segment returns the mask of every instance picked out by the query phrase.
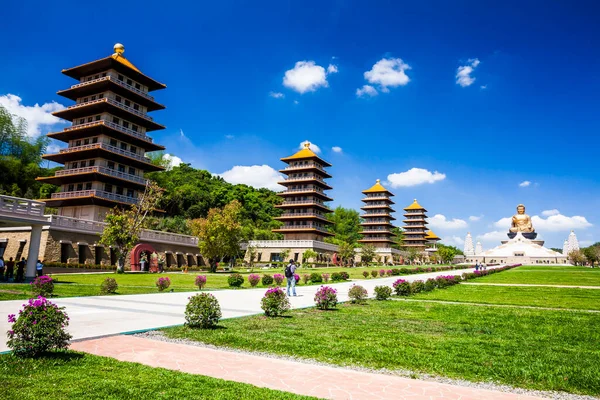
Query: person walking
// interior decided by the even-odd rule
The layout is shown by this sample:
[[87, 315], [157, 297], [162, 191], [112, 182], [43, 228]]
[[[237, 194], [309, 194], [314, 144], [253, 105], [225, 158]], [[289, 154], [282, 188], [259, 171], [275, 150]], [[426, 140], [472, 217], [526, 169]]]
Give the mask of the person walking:
[[295, 288], [296, 282], [295, 275], [296, 267], [295, 263], [293, 259], [290, 259], [288, 266], [285, 269], [285, 276], [287, 280], [287, 296], [290, 296], [290, 287], [291, 287], [293, 295], [294, 296], [296, 296], [296, 292]]
[[43, 274], [43, 265], [40, 260], [37, 260], [36, 269], [36, 273], [38, 277], [42, 276]]
[[22, 257], [21, 261], [17, 262], [17, 269], [16, 278], [16, 282], [22, 282], [24, 279], [24, 270], [26, 265], [26, 261], [24, 257]]
[[9, 261], [6, 262], [6, 268], [5, 266], [6, 271], [5, 276], [7, 282], [12, 282], [13, 278], [14, 270], [15, 261], [14, 263], [12, 256], [11, 258], [10, 256]]

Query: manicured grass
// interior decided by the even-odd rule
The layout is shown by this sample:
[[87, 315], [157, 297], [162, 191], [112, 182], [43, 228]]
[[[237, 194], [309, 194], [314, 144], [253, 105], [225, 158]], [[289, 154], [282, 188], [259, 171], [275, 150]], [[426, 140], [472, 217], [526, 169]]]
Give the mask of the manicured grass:
[[135, 363], [122, 362], [108, 358], [72, 352], [61, 352], [36, 359], [18, 359], [11, 355], [0, 356], [0, 381], [2, 393], [1, 398], [6, 400], [73, 399], [230, 399], [309, 399], [311, 398], [257, 387], [250, 385], [202, 376], [183, 373], [160, 368], [153, 368]]
[[[600, 290], [596, 289], [561, 288], [537, 287], [495, 286], [484, 286], [460, 284], [444, 290], [437, 290], [412, 296], [411, 299], [437, 300], [461, 302], [492, 304], [517, 305], [556, 308], [600, 310]], [[473, 282], [478, 282], [483, 279], [477, 279]], [[509, 273], [506, 271], [501, 274]]]
[[564, 285], [595, 286], [600, 286], [600, 268], [572, 267], [530, 266], [522, 266], [499, 274], [495, 274], [477, 279], [477, 282], [486, 283], [510, 283], [533, 284]]
[[395, 370], [403, 369], [477, 381], [489, 380], [520, 387], [547, 390], [558, 390], [596, 395], [600, 394], [600, 319], [597, 314], [509, 308], [480, 307], [419, 302], [370, 301], [364, 306], [342, 304], [337, 311], [326, 312], [310, 309], [293, 311], [290, 318], [269, 318], [258, 316], [221, 321], [223, 329], [211, 330], [194, 330], [184, 327], [169, 328], [164, 330], [169, 337], [187, 338], [216, 345], [293, 356], [342, 365], [354, 365]]

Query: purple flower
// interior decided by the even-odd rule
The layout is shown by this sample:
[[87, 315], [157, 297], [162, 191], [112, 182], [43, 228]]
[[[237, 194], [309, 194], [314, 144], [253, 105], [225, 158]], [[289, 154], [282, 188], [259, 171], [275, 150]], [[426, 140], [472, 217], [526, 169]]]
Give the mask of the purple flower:
[[15, 314], [9, 314], [8, 317], [8, 322], [10, 323], [14, 323], [16, 322], [16, 318]]

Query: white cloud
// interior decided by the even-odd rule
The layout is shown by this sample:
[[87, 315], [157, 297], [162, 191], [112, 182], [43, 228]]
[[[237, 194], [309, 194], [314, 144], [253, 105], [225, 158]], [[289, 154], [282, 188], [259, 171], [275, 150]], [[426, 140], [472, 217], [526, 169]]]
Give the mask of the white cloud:
[[530, 186], [532, 182], [527, 180], [525, 181], [524, 181], [520, 183], [519, 182], [519, 187], [528, 187]]
[[186, 139], [187, 139], [187, 138], [182, 129], [180, 129], [180, 137]]
[[479, 215], [481, 216], [469, 216], [469, 220], [474, 222], [479, 221], [482, 219], [483, 215]]
[[225, 138], [230, 140], [235, 138], [235, 136], [231, 134], [227, 134], [226, 136], [225, 134]]
[[467, 65], [461, 66], [458, 67], [456, 75], [456, 83], [462, 87], [466, 87], [469, 86], [475, 82], [476, 78], [472, 77], [471, 75], [480, 62], [477, 58], [473, 59], [469, 59]]
[[300, 143], [299, 148], [299, 149], [303, 149], [304, 148], [306, 143], [310, 143], [310, 144], [309, 148], [315, 153], [321, 153], [321, 151], [320, 147], [313, 143], [308, 141], [304, 141]]
[[294, 100], [294, 104], [297, 105], [299, 104], [299, 101], [298, 100]]
[[454, 246], [461, 247], [464, 245], [464, 239], [458, 236], [448, 236], [443, 238], [442, 239], [442, 243], [448, 245]]
[[[166, 169], [172, 169], [170, 168], [176, 167], [183, 163], [182, 159], [180, 157], [172, 155], [172, 154], [167, 153], [163, 155], [163, 158], [169, 162], [169, 167]], [[183, 135], [183, 131], [181, 131], [182, 136]]]
[[274, 169], [267, 165], [255, 165], [251, 166], [234, 166], [233, 168], [218, 175], [220, 176], [226, 181], [233, 184], [245, 184], [257, 188], [266, 188], [277, 191], [283, 190], [284, 188], [276, 182], [284, 180], [284, 178]]
[[403, 62], [403, 60], [399, 58], [383, 58], [373, 65], [372, 69], [364, 73], [364, 77], [369, 83], [379, 85], [380, 90], [383, 92], [389, 92], [390, 87], [395, 88], [393, 87], [403, 86], [409, 83], [410, 79], [407, 75], [405, 71], [411, 69], [409, 65]]
[[[585, 229], [593, 226], [584, 216], [566, 216], [556, 212], [559, 210], [547, 210], [541, 213], [548, 218], [545, 218], [535, 215], [531, 217], [534, 229], [538, 232], [567, 232], [576, 229]], [[511, 225], [512, 217], [507, 217], [501, 219], [494, 223], [495, 227], [506, 229], [506, 233]]]
[[394, 188], [414, 186], [427, 183], [431, 184], [445, 179], [446, 175], [437, 171], [431, 172], [425, 169], [417, 168], [413, 168], [407, 171], [399, 173], [395, 173], [388, 175], [387, 179], [390, 186]]
[[558, 215], [560, 214], [559, 210], [555, 209], [550, 209], [552, 210], [546, 210], [542, 211], [541, 215], [544, 216], [548, 217], [551, 216]]
[[582, 240], [580, 241], [579, 242], [580, 248], [583, 247], [588, 247], [595, 243], [591, 240]]
[[487, 85], [482, 85], [481, 84], [480, 89], [483, 90], [487, 89]]
[[58, 153], [62, 148], [61, 146], [55, 143], [50, 143], [47, 147], [45, 152], [48, 154], [54, 153]]
[[499, 242], [503, 240], [508, 240], [507, 234], [508, 230], [504, 231], [494, 231], [486, 233], [482, 235], [478, 235], [476, 238], [478, 241], [490, 243], [491, 242], [498, 244], [498, 242]]
[[343, 149], [341, 147], [337, 146], [333, 146], [332, 149], [333, 152], [338, 153], [342, 153], [343, 151]]
[[268, 96], [279, 99], [286, 97], [285, 96], [283, 93], [279, 92], [275, 92], [271, 91]]
[[440, 214], [436, 214], [428, 219], [429, 226], [433, 228], [442, 230], [446, 230], [461, 229], [469, 227], [468, 226], [467, 222], [461, 219], [454, 218], [452, 219], [447, 219], [444, 215]]
[[0, 95], [0, 105], [7, 109], [9, 113], [27, 120], [27, 135], [31, 137], [36, 137], [40, 135], [42, 126], [48, 128], [56, 124], [67, 124], [68, 122], [52, 115], [52, 112], [63, 110], [66, 107], [56, 102], [46, 103], [40, 105], [36, 103], [33, 107], [22, 104], [22, 99], [18, 96], [12, 94]]
[[336, 73], [338, 72], [338, 68], [337, 66], [333, 64], [329, 64], [328, 68], [327, 69], [327, 73], [329, 74]]
[[356, 91], [356, 96], [358, 97], [369, 96], [371, 97], [379, 95], [377, 91], [373, 86], [369, 85], [363, 85], [362, 88], [358, 88]]
[[337, 73], [337, 66], [330, 64], [327, 70], [327, 72], [323, 66], [316, 65], [314, 61], [298, 61], [292, 69], [286, 71], [283, 80], [283, 85], [294, 90], [299, 93], [313, 92], [322, 87], [328, 87], [327, 77], [328, 73]]

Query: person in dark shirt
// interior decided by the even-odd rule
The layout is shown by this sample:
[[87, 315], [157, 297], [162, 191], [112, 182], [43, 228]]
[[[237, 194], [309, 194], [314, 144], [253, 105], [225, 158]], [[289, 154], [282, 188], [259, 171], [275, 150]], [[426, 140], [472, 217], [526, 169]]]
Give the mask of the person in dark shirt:
[[5, 280], [10, 282], [13, 278], [14, 270], [15, 261], [14, 263], [12, 256], [11, 258], [10, 256], [9, 261], [6, 262], [6, 268], [5, 266], [6, 271], [5, 276]]
[[22, 261], [17, 262], [17, 269], [16, 278], [16, 282], [22, 282], [24, 279], [24, 270], [26, 265], [26, 261], [24, 257], [20, 260]]

